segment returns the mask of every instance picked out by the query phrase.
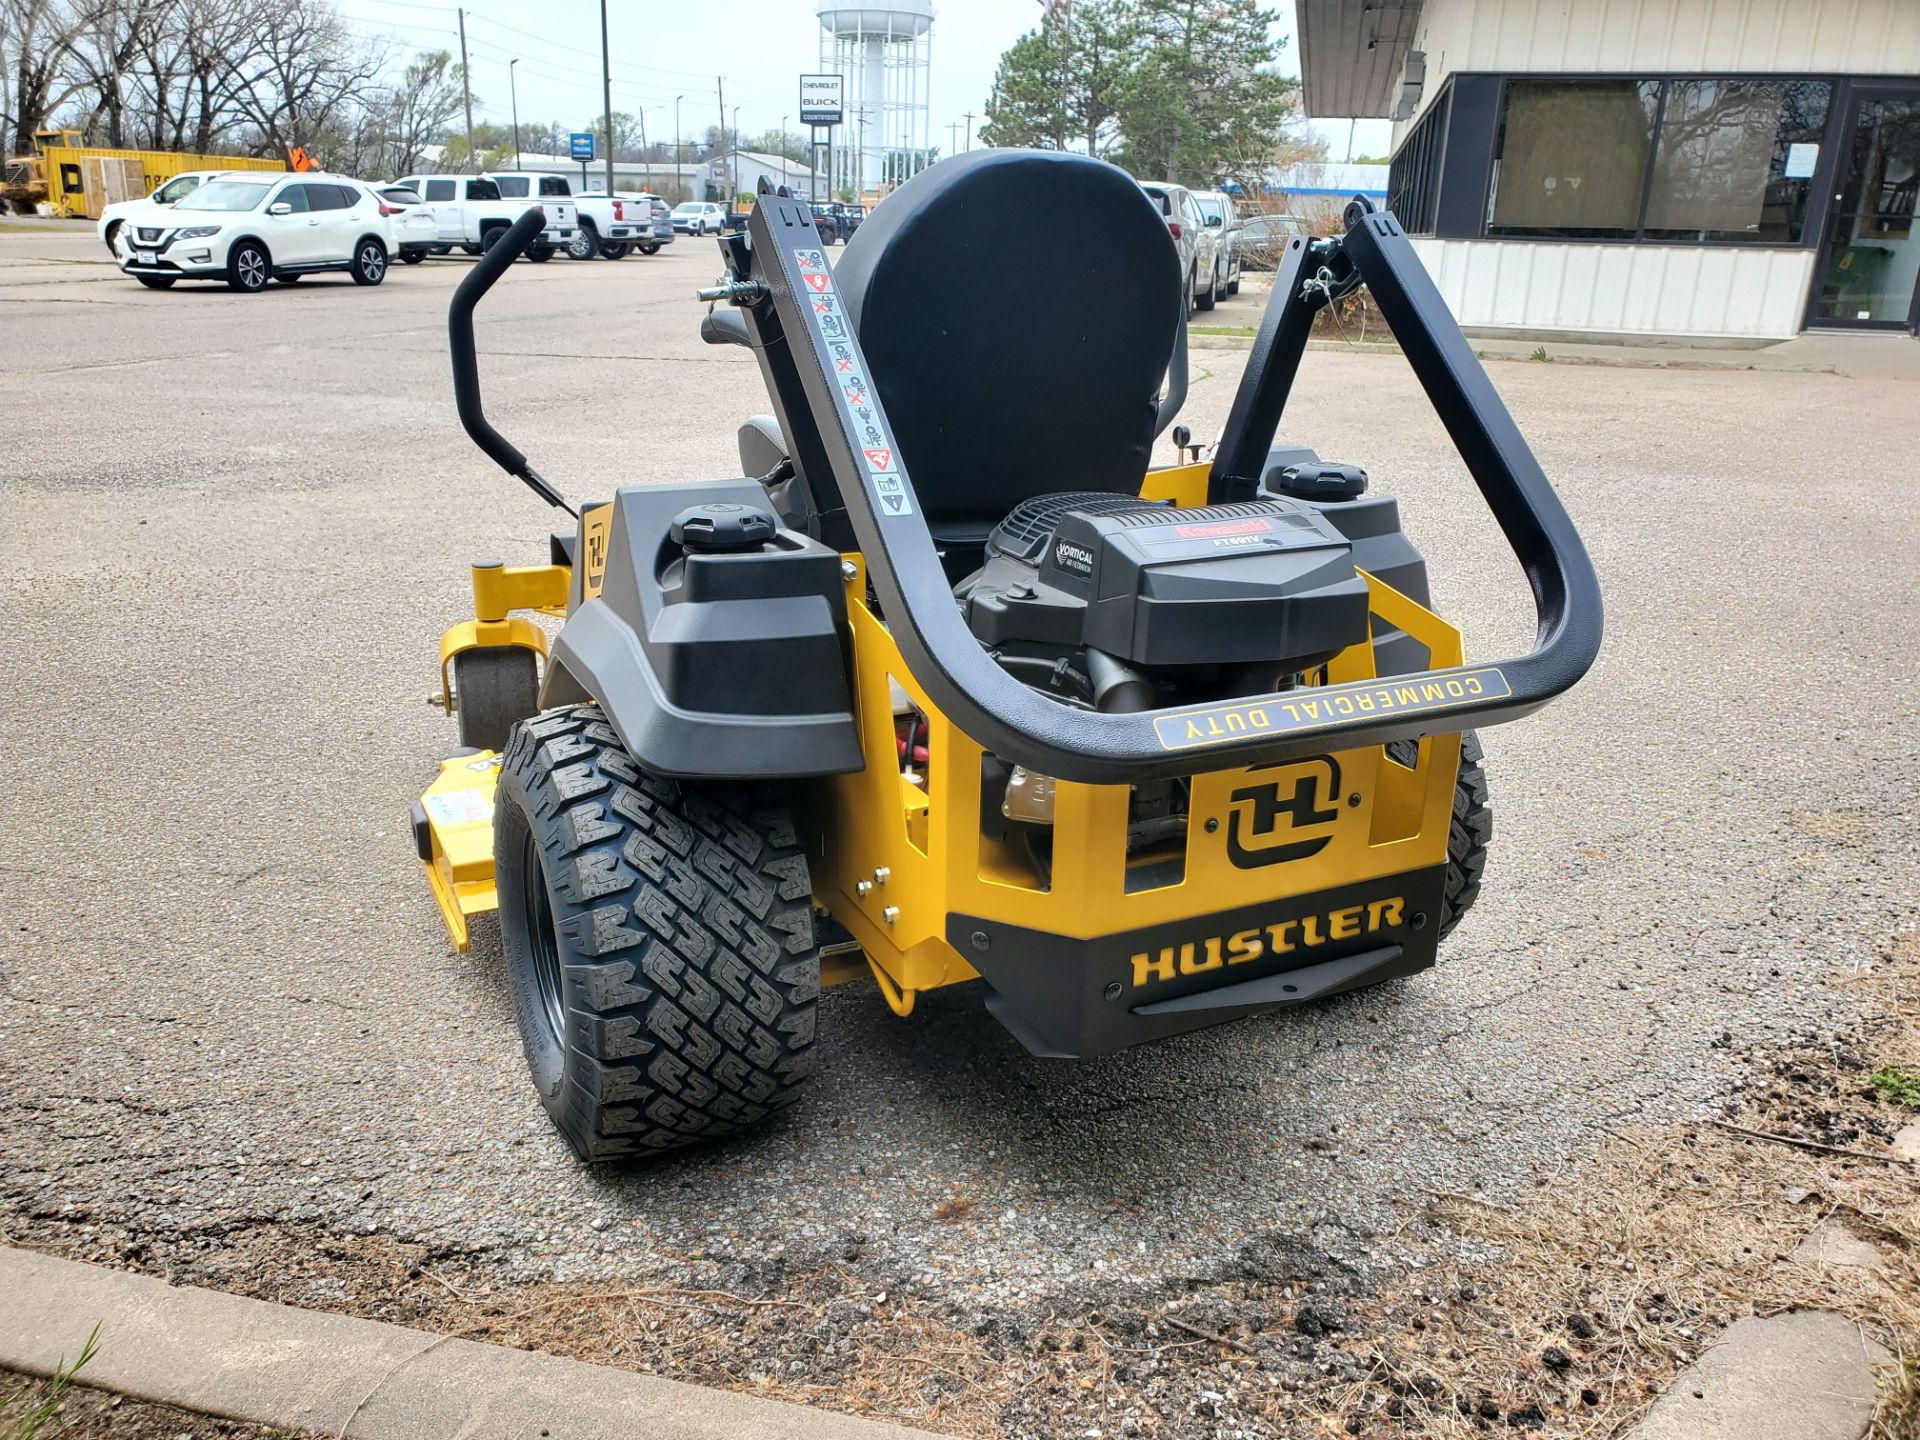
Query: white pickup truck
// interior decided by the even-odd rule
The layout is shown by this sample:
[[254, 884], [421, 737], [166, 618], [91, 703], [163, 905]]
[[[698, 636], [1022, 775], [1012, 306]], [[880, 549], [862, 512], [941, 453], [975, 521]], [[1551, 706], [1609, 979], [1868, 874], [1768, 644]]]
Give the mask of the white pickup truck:
[[548, 260], [572, 239], [577, 227], [577, 211], [564, 177], [516, 172], [499, 172], [480, 175], [412, 175], [392, 182], [418, 193], [435, 216], [440, 244], [460, 246], [470, 254], [480, 254], [532, 204], [544, 210], [547, 222], [539, 240], [527, 249], [527, 258], [537, 262]]
[[656, 197], [645, 193], [590, 191], [575, 194], [580, 226], [567, 251], [572, 259], [584, 260], [599, 256], [613, 261], [622, 258], [637, 247], [650, 254], [673, 239], [671, 225], [663, 220], [667, 207]]

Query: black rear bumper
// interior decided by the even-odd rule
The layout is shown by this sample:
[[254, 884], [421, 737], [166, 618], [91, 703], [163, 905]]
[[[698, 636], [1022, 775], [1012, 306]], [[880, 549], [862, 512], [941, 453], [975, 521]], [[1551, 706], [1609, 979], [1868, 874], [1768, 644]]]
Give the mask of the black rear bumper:
[[992, 989], [987, 1009], [1035, 1055], [1054, 1059], [1093, 1056], [1360, 988], [1431, 967], [1436, 957], [1445, 872], [1443, 866], [1089, 940], [1060, 936], [964, 915], [949, 915], [947, 941], [977, 969]]

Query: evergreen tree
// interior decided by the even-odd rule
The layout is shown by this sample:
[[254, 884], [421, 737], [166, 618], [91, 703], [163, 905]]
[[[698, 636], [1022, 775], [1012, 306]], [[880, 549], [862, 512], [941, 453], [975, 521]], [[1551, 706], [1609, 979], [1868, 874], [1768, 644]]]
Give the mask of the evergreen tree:
[[1259, 8], [1256, 0], [1137, 0], [1131, 13], [1140, 33], [1137, 61], [1118, 90], [1117, 105], [1125, 145], [1119, 161], [1136, 175], [1200, 187], [1229, 179], [1256, 194], [1271, 166], [1299, 158], [1312, 147], [1304, 138], [1298, 113], [1297, 82], [1276, 70], [1278, 46], [1271, 37], [1276, 13]]
[[1078, 149], [1102, 155], [1114, 141], [1115, 94], [1132, 60], [1126, 8], [1112, 0], [1082, 0], [1070, 8], [1050, 8], [1035, 32], [1021, 38], [1002, 57], [979, 136], [987, 145], [1053, 149]]
[[1070, 8], [1051, 7], [1036, 30], [1018, 40], [1001, 58], [981, 135], [987, 145], [1079, 150], [1112, 158], [1137, 176], [1203, 187], [1230, 180], [1257, 194], [1271, 168], [1318, 156], [1325, 149], [1307, 135], [1298, 107], [1298, 82], [1277, 72], [1278, 45], [1271, 36], [1277, 16], [1251, 0], [1080, 0]]

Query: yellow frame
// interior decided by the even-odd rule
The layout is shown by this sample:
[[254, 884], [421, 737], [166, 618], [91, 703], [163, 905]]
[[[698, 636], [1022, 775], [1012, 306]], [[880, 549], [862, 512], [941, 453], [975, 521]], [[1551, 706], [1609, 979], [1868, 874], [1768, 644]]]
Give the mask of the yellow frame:
[[[863, 557], [850, 553], [846, 594], [853, 639], [855, 706], [867, 768], [822, 782], [816, 800], [823, 831], [813, 873], [814, 897], [858, 942], [891, 1008], [907, 1015], [918, 992], [976, 978], [977, 970], [946, 939], [947, 916], [958, 913], [1069, 938], [1090, 939], [1443, 865], [1461, 746], [1457, 732], [1423, 738], [1411, 771], [1386, 759], [1378, 745], [1336, 753], [1345, 797], [1329, 844], [1316, 856], [1252, 871], [1235, 867], [1226, 853], [1233, 790], [1253, 772], [1241, 767], [1192, 776], [1183, 878], [1159, 889], [1126, 890], [1128, 785], [1056, 784], [1053, 865], [1050, 887], [1039, 889], [1026, 862], [978, 832], [983, 748], [942, 715], [915, 681], [884, 622], [867, 606]], [[1372, 613], [1428, 646], [1432, 669], [1463, 663], [1460, 632], [1369, 574]], [[908, 781], [888, 759], [897, 751], [892, 681], [925, 717], [929, 758], [925, 788]], [[1206, 465], [1154, 472], [1145, 493], [1183, 504], [1204, 504]], [[1355, 645], [1327, 664], [1319, 684], [1373, 679], [1373, 646]], [[830, 984], [863, 974], [863, 967], [841, 963], [822, 976]]]

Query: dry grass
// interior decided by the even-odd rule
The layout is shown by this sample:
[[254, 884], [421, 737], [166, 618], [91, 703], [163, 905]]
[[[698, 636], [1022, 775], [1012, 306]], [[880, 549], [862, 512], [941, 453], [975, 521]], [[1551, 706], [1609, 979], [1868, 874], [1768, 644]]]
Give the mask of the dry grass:
[[[1808, 1049], [1775, 1059], [1766, 1082], [1732, 1120], [1741, 1127], [1859, 1154], [1776, 1143], [1712, 1123], [1670, 1132], [1621, 1133], [1588, 1165], [1509, 1207], [1465, 1197], [1435, 1196], [1432, 1213], [1451, 1233], [1499, 1246], [1499, 1263], [1428, 1273], [1368, 1307], [1377, 1347], [1373, 1375], [1322, 1404], [1329, 1433], [1463, 1437], [1485, 1433], [1482, 1402], [1510, 1421], [1517, 1414], [1556, 1436], [1620, 1436], [1720, 1331], [1737, 1318], [1811, 1307], [1849, 1315], [1896, 1355], [1870, 1434], [1876, 1440], [1912, 1440], [1920, 1431], [1920, 1172], [1887, 1160], [1886, 1135], [1919, 1115], [1888, 1103], [1866, 1081], [1873, 1068], [1920, 1058], [1920, 934], [1896, 935], [1879, 965], [1848, 982], [1870, 995], [1876, 1013], [1853, 1045]], [[1814, 1226], [1831, 1219], [1878, 1247], [1885, 1261], [1879, 1270], [1827, 1268], [1791, 1258]]]

